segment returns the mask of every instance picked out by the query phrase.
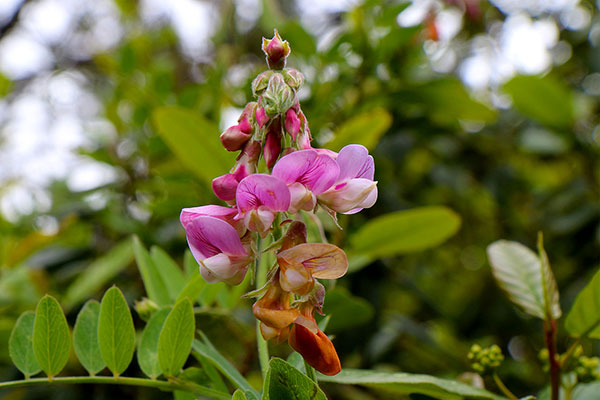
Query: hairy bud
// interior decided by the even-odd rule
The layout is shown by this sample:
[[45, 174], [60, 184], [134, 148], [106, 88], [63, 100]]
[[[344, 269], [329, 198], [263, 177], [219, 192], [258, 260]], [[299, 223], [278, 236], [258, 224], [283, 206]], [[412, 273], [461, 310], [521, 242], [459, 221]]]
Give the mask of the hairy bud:
[[282, 71], [285, 81], [289, 86], [295, 90], [301, 88], [304, 82], [304, 78], [303, 74], [298, 71], [294, 69], [286, 69]]
[[282, 69], [285, 67], [286, 59], [289, 55], [291, 50], [287, 41], [282, 40], [276, 29], [274, 31], [274, 35], [272, 39], [263, 38], [262, 45], [262, 49], [266, 56], [266, 60], [269, 68], [274, 69]]
[[251, 86], [252, 88], [253, 95], [256, 96], [260, 95], [267, 88], [269, 80], [273, 73], [273, 71], [269, 70], [258, 75], [253, 81]]
[[268, 117], [272, 117], [285, 112], [296, 103], [294, 91], [285, 83], [283, 76], [278, 73], [274, 73], [269, 80], [267, 88], [262, 96], [262, 105]]

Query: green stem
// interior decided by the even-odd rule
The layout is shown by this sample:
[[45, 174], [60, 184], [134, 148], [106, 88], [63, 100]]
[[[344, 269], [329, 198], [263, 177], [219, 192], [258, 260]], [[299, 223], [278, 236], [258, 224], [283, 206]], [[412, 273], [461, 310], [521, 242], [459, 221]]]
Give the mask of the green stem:
[[305, 359], [304, 362], [304, 364], [306, 372], [306, 375], [313, 381], [318, 384], [317, 381], [316, 374], [314, 368], [307, 363]]
[[505, 396], [512, 400], [518, 400], [517, 396], [514, 395], [502, 381], [495, 371], [493, 374], [493, 378], [496, 384]]
[[24, 380], [0, 382], [0, 389], [39, 385], [72, 384], [83, 384], [87, 383], [96, 384], [112, 384], [155, 388], [165, 391], [172, 391], [177, 390], [184, 391], [217, 399], [230, 400], [230, 395], [213, 389], [191, 384], [146, 379], [144, 378], [122, 377], [116, 378], [104, 376], [83, 376], [81, 377], [53, 377], [51, 381], [47, 378], [35, 378]]
[[564, 400], [572, 400], [572, 392], [574, 388], [574, 386], [567, 386], [565, 387], [564, 388]]
[[561, 358], [560, 362], [560, 366], [561, 368], [565, 366], [569, 359], [572, 355], [574, 351], [579, 344], [580, 342], [580, 338], [577, 338], [573, 343], [563, 355]]
[[[260, 325], [259, 321], [256, 321], [256, 326], [257, 346], [259, 358], [263, 379], [265, 378], [268, 370], [269, 356], [267, 343], [262, 336], [260, 329]], [[257, 234], [256, 245], [257, 250], [255, 259], [256, 281], [256, 289], [261, 288], [266, 283], [267, 269], [261, 262], [261, 239]]]

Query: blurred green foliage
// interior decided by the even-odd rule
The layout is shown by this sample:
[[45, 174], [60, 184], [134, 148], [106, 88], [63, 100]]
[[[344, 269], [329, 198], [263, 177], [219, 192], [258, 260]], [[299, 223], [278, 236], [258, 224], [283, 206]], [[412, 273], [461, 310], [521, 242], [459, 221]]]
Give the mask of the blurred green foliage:
[[[116, 48], [79, 64], [66, 62], [57, 69], [73, 69], [82, 72], [100, 101], [104, 116], [114, 126], [117, 136], [81, 153], [116, 168], [120, 177], [116, 182], [84, 192], [72, 192], [62, 180], [52, 183], [50, 215], [59, 221], [57, 232], [47, 235], [36, 228], [37, 212], [14, 223], [0, 219], [0, 380], [16, 379], [20, 373], [8, 362], [8, 336], [21, 312], [34, 309], [40, 297], [49, 292], [63, 305], [72, 326], [79, 306], [89, 298], [98, 298], [113, 283], [121, 287], [129, 304], [146, 296], [167, 302], [173, 296], [167, 286], [146, 295], [131, 249], [131, 235], [137, 235], [136, 258], [143, 258], [149, 272], [140, 271], [142, 279], [171, 261], [161, 256], [161, 249], [149, 252], [141, 245], [158, 245], [188, 272], [198, 270], [192, 257], [185, 256], [186, 238], [177, 218], [182, 208], [218, 202], [210, 189], [210, 180], [227, 169], [233, 158], [217, 145], [218, 128], [225, 107], [242, 108], [251, 98], [250, 82], [265, 67], [259, 41], [276, 27], [293, 49], [288, 65], [305, 72], [308, 87], [301, 100], [317, 145], [337, 149], [351, 141], [365, 144], [375, 158], [380, 199], [373, 208], [351, 217], [340, 215], [341, 231], [324, 220], [329, 241], [349, 250], [360, 249], [360, 267], [340, 281], [328, 294], [325, 311], [332, 313], [331, 326], [343, 366], [428, 374], [454, 379], [469, 369], [468, 353], [472, 343], [499, 344], [507, 356], [499, 372], [512, 390], [521, 396], [542, 390], [546, 379], [536, 355], [543, 344], [541, 324], [513, 307], [494, 283], [485, 252], [486, 245], [503, 237], [534, 247], [537, 230], [543, 232], [565, 310], [597, 269], [600, 238], [600, 212], [599, 101], [581, 91], [581, 79], [599, 67], [598, 49], [572, 32], [561, 31], [561, 39], [573, 44], [572, 59], [543, 76], [515, 76], [501, 88], [511, 97], [513, 106], [499, 109], [485, 100], [478, 100], [454, 75], [434, 73], [423, 50], [423, 27], [399, 27], [395, 19], [407, 4], [369, 0], [345, 13], [329, 15], [329, 23], [338, 29], [328, 45], [317, 51], [318, 40], [298, 22], [298, 10], [283, 1], [265, 1], [259, 22], [247, 31], [239, 29], [232, 1], [219, 3], [219, 28], [210, 42], [215, 50], [210, 60], [195, 64], [180, 51], [175, 33], [164, 27], [154, 29], [140, 23], [136, 2], [118, 1], [127, 34]], [[195, 323], [251, 382], [259, 380], [250, 300], [238, 300], [248, 285], [232, 289], [220, 284], [204, 286], [186, 274], [184, 282], [201, 300]], [[371, 240], [368, 222], [385, 214], [422, 206], [444, 206], [451, 210], [449, 226], [422, 226], [417, 234], [442, 236], [436, 248], [418, 252], [391, 251], [381, 242], [382, 251], [361, 248], [364, 240]], [[114, 395], [150, 399], [163, 396], [144, 389], [71, 387], [12, 392], [10, 398], [103, 399]], [[486, 22], [504, 17], [492, 4], [481, 4], [484, 12], [481, 20], [467, 20], [460, 35], [465, 41], [486, 30]], [[366, 399], [393, 398], [365, 389], [323, 385], [332, 398]], [[22, 88], [22, 82], [11, 82], [0, 75], [0, 93], [10, 102]], [[285, 358], [290, 350], [284, 345], [271, 347], [274, 354]], [[598, 342], [583, 341], [590, 354], [599, 354]], [[65, 368], [79, 374], [86, 373], [71, 359]], [[455, 231], [460, 230], [445, 243], [441, 230]], [[567, 336], [558, 338], [559, 351], [566, 350]], [[416, 240], [408, 226], [406, 241]], [[347, 62], [358, 55], [361, 63]], [[235, 69], [243, 78], [231, 78]]]

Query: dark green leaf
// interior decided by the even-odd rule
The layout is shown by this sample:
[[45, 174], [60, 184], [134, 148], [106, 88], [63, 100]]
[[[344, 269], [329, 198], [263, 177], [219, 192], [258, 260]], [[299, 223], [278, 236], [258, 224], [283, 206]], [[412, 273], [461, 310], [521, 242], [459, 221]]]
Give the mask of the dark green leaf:
[[326, 144], [326, 147], [338, 152], [343, 147], [349, 144], [361, 144], [369, 149], [373, 149], [378, 142], [380, 137], [390, 128], [392, 121], [392, 116], [384, 109], [379, 108], [353, 117], [342, 125], [336, 132], [334, 139]]
[[440, 244], [456, 233], [460, 226], [461, 221], [459, 216], [448, 208], [439, 206], [417, 208], [409, 210], [393, 212], [371, 220], [350, 238], [352, 245], [352, 254], [375, 258], [420, 251]]
[[277, 358], [272, 358], [269, 363], [269, 369], [265, 377], [262, 400], [277, 400], [281, 399], [300, 400], [326, 400], [327, 398], [317, 384], [284, 360]]
[[151, 249], [151, 258], [165, 285], [171, 301], [175, 301], [185, 285], [185, 279], [182, 271], [179, 267], [164, 250], [157, 246], [153, 246]]
[[331, 316], [328, 332], [332, 333], [345, 331], [350, 328], [360, 325], [370, 321], [374, 314], [374, 308], [369, 302], [359, 297], [352, 296], [346, 289], [338, 287], [334, 289], [327, 291], [324, 304], [324, 313]]
[[170, 311], [170, 309], [167, 308], [156, 311], [151, 317], [143, 331], [137, 354], [138, 363], [143, 372], [152, 379], [156, 379], [162, 373], [158, 360], [158, 343], [161, 330]]
[[171, 304], [169, 293], [161, 275], [150, 255], [137, 236], [134, 236], [133, 241], [133, 247], [136, 260], [145, 288], [149, 298], [160, 306], [166, 306]]
[[548, 76], [544, 77], [534, 76], [515, 76], [503, 86], [503, 90], [512, 97], [514, 107], [523, 114], [534, 119], [543, 124], [555, 127], [566, 128], [572, 124], [574, 110], [572, 93], [560, 83]]
[[402, 373], [394, 373], [352, 369], [343, 369], [339, 374], [332, 376], [326, 376], [318, 373], [319, 381], [339, 383], [342, 384], [354, 384], [379, 389], [392, 394], [402, 395], [417, 393], [446, 400], [479, 399], [499, 400], [504, 398], [482, 389], [477, 388], [466, 384], [451, 380], [437, 378], [432, 376]]
[[101, 371], [106, 365], [101, 355], [99, 345], [98, 334], [98, 330], [100, 311], [100, 304], [94, 300], [89, 300], [84, 306], [78, 314], [73, 333], [73, 339], [75, 352], [82, 365], [92, 376]]
[[31, 311], [26, 311], [18, 319], [11, 333], [9, 340], [9, 354], [14, 365], [24, 374], [26, 379], [33, 375], [37, 374], [41, 369], [35, 357], [32, 340], [34, 328], [35, 313]]
[[97, 259], [88, 266], [84, 270], [67, 289], [63, 301], [66, 310], [70, 309], [78, 304], [100, 289], [121, 271], [127, 267], [133, 259], [133, 253], [130, 240], [126, 239], [115, 246], [103, 256]]
[[598, 270], [588, 284], [577, 296], [566, 318], [565, 324], [565, 328], [571, 336], [578, 337], [587, 336], [598, 339], [600, 338], [600, 270]]
[[181, 162], [207, 183], [211, 182], [214, 177], [227, 173], [234, 163], [234, 155], [225, 151], [219, 140], [219, 131], [217, 127], [200, 116], [197, 112], [179, 107], [163, 107], [155, 110], [153, 114], [153, 120], [158, 133]]
[[101, 304], [98, 333], [99, 337], [99, 346], [102, 357], [107, 366], [115, 376], [120, 375], [128, 366], [132, 359], [135, 346], [135, 330], [132, 317], [126, 301], [122, 293], [117, 287], [113, 286], [104, 294]]
[[36, 360], [43, 371], [50, 377], [54, 377], [63, 369], [67, 362], [69, 355], [71, 345], [71, 341], [69, 329], [65, 316], [58, 302], [53, 297], [46, 295], [41, 299], [36, 308], [33, 337], [33, 348]]
[[547, 308], [544, 291], [545, 284], [543, 279], [555, 281], [552, 273], [546, 263], [541, 263], [539, 258], [533, 251], [519, 243], [511, 241], [499, 240], [488, 246], [487, 251], [493, 274], [501, 288], [506, 292], [510, 300], [530, 315], [545, 319], [547, 314], [546, 310], [548, 309], [552, 317], [556, 319], [562, 314], [558, 302], [558, 295], [549, 297], [553, 303]]
[[159, 364], [165, 376], [170, 377], [178, 375], [190, 353], [195, 330], [195, 321], [193, 308], [192, 304], [187, 297], [177, 303], [171, 311], [165, 321], [159, 336], [158, 349], [158, 358]]

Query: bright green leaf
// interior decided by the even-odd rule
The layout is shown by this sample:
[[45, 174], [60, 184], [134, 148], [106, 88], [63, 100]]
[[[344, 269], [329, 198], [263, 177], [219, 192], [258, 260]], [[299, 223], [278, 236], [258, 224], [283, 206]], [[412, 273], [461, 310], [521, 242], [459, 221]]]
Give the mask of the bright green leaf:
[[157, 246], [153, 246], [150, 253], [154, 264], [160, 275], [166, 287], [168, 293], [172, 301], [175, 301], [185, 285], [185, 278], [183, 272], [179, 267], [164, 250]]
[[277, 358], [272, 358], [269, 363], [269, 369], [266, 375], [264, 384], [262, 400], [276, 400], [283, 399], [306, 400], [326, 400], [327, 398], [318, 385], [305, 375], [284, 360]]
[[335, 151], [339, 151], [343, 147], [349, 144], [361, 144], [369, 149], [373, 149], [378, 142], [381, 136], [390, 128], [392, 121], [392, 117], [389, 112], [382, 108], [378, 108], [353, 117], [340, 126], [336, 132], [333, 140], [325, 144], [326, 147]]
[[158, 358], [159, 364], [165, 376], [170, 377], [178, 375], [190, 353], [195, 330], [195, 318], [192, 304], [189, 299], [184, 298], [173, 307], [165, 321], [159, 336], [158, 347]]
[[184, 270], [187, 278], [189, 278], [193, 277], [197, 275], [199, 271], [199, 266], [192, 254], [190, 250], [186, 250], [184, 254]]
[[37, 374], [41, 369], [35, 357], [32, 340], [34, 328], [35, 313], [31, 311], [26, 311], [18, 319], [11, 333], [9, 340], [9, 354], [11, 359], [17, 368], [25, 375], [26, 379], [33, 375]]
[[514, 108], [523, 114], [534, 119], [543, 124], [555, 127], [566, 128], [572, 124], [574, 117], [573, 95], [569, 90], [560, 83], [548, 76], [544, 77], [534, 76], [515, 76], [503, 86], [503, 90], [512, 97]]
[[143, 372], [152, 379], [156, 379], [162, 373], [158, 360], [158, 342], [160, 333], [166, 319], [171, 309], [166, 308], [157, 311], [151, 317], [143, 331], [137, 354], [138, 363]]
[[[500, 287], [506, 292], [510, 300], [531, 315], [546, 320], [547, 308], [552, 318], [556, 319], [562, 314], [558, 302], [558, 293], [548, 297], [552, 303], [547, 306], [543, 287], [548, 286], [548, 282], [555, 280], [547, 263], [541, 263], [539, 257], [532, 251], [518, 242], [499, 240], [488, 246], [487, 251], [493, 274]], [[556, 285], [555, 281], [552, 285]]]
[[162, 277], [150, 255], [137, 236], [134, 236], [133, 241], [133, 247], [136, 260], [145, 288], [149, 298], [160, 306], [166, 306], [171, 304], [170, 296], [166, 285]]
[[592, 338], [600, 339], [600, 270], [598, 270], [588, 284], [577, 296], [566, 318], [565, 324], [565, 328], [572, 336], [577, 337], [588, 336]]
[[100, 350], [98, 336], [98, 330], [100, 311], [100, 304], [94, 300], [90, 300], [84, 306], [78, 314], [73, 333], [73, 340], [75, 352], [82, 365], [92, 376], [101, 371], [106, 365], [101, 355]]
[[391, 394], [402, 395], [417, 393], [446, 400], [479, 399], [500, 400], [504, 398], [482, 389], [471, 386], [467, 384], [445, 379], [437, 378], [432, 376], [415, 374], [382, 372], [366, 370], [350, 369], [343, 369], [339, 374], [332, 376], [326, 376], [318, 373], [319, 381], [359, 385], [381, 390]]
[[201, 273], [196, 273], [196, 275], [191, 278], [180, 293], [178, 297], [177, 296], [177, 301], [187, 297], [193, 302], [197, 300], [206, 285], [206, 283], [200, 274]]
[[50, 377], [54, 377], [63, 369], [67, 362], [69, 355], [71, 345], [71, 341], [69, 329], [65, 316], [58, 302], [52, 297], [46, 294], [39, 302], [36, 309], [35, 316], [33, 338], [33, 348], [36, 360], [43, 371]]
[[133, 253], [130, 240], [126, 239], [115, 246], [104, 255], [93, 262], [88, 266], [84, 270], [67, 289], [63, 301], [64, 307], [68, 310], [75, 306], [103, 287], [109, 281], [130, 264], [133, 259]]
[[237, 389], [233, 394], [231, 400], [247, 400], [247, 398], [244, 393], [241, 389]]
[[153, 120], [158, 133], [183, 164], [210, 185], [214, 177], [227, 173], [234, 163], [233, 153], [228, 153], [222, 146], [219, 139], [220, 134], [217, 127], [203, 118], [195, 111], [179, 107], [163, 107], [155, 110], [153, 114]]
[[374, 307], [367, 301], [359, 297], [353, 296], [345, 289], [337, 286], [335, 289], [327, 291], [323, 309], [324, 313], [331, 316], [328, 332], [332, 333], [345, 331], [350, 328], [360, 325], [370, 321], [374, 314]]
[[383, 257], [420, 251], [440, 244], [456, 233], [460, 226], [461, 221], [459, 216], [449, 208], [438, 206], [430, 206], [389, 213], [371, 220], [350, 238], [352, 245], [352, 254], [371, 257]]
[[101, 304], [98, 333], [99, 337], [99, 346], [102, 357], [107, 366], [115, 376], [120, 375], [128, 366], [132, 359], [135, 346], [135, 330], [131, 313], [122, 292], [114, 285], [104, 295]]

